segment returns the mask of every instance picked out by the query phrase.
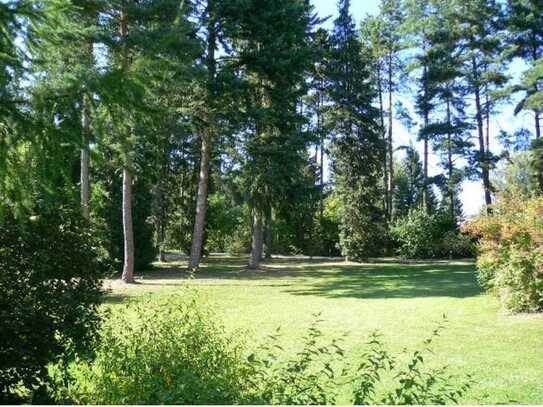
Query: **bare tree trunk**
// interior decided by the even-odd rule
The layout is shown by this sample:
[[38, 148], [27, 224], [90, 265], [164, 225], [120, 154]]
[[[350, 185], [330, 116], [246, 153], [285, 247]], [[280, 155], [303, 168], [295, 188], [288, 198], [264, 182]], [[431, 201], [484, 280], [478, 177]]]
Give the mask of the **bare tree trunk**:
[[[90, 209], [89, 205], [90, 197], [90, 154], [89, 147], [91, 136], [91, 127], [90, 125], [91, 117], [89, 96], [84, 92], [81, 101], [81, 114], [82, 136], [82, 144], [80, 156], [80, 196], [82, 213], [85, 219], [90, 220]], [[93, 65], [93, 43], [91, 39], [87, 45], [88, 47], [86, 56], [88, 60], [89, 64]]]
[[536, 111], [534, 112], [535, 120], [535, 125], [536, 137], [538, 140], [541, 136], [540, 116], [540, 115], [538, 111]]
[[[203, 132], [201, 151], [201, 164], [198, 188], [197, 203], [189, 267], [193, 271], [198, 270], [201, 258], [206, 217], [209, 176], [209, 170], [213, 137], [213, 128], [215, 120], [211, 113], [207, 118], [207, 132]], [[207, 33], [208, 31], [206, 63], [208, 70], [207, 97], [211, 105], [213, 96], [210, 89], [215, 79], [216, 73], [216, 64], [215, 53], [217, 45], [217, 17], [215, 0], [208, 0], [206, 12], [208, 18]]]
[[389, 206], [388, 181], [387, 146], [387, 135], [385, 126], [384, 113], [383, 98], [383, 94], [381, 74], [381, 68], [379, 65], [377, 68], [377, 77], [378, 91], [380, 111], [380, 120], [381, 128], [383, 133], [384, 149], [383, 175], [384, 193], [384, 208], [387, 221], [390, 220]]
[[317, 112], [317, 125], [319, 133], [319, 147], [320, 151], [319, 172], [319, 211], [320, 221], [322, 224], [324, 209], [324, 131], [322, 127], [322, 121], [320, 109], [323, 103], [322, 100], [322, 95], [319, 89]]
[[199, 179], [194, 228], [191, 251], [191, 255], [189, 267], [192, 270], [198, 270], [201, 258], [204, 233], [205, 229], [205, 220], [207, 208], [208, 183], [209, 177], [209, 167], [211, 152], [211, 147], [207, 137], [202, 137], [200, 170]]
[[[426, 132], [423, 138], [424, 153], [423, 162], [423, 192], [422, 196], [423, 206], [423, 210], [428, 213], [428, 209], [429, 204], [428, 199], [428, 168], [429, 150], [428, 135]], [[423, 106], [424, 114], [424, 125], [426, 131], [429, 123], [429, 106], [427, 102], [428, 95], [427, 82], [427, 67], [425, 64], [424, 69], [424, 108]]]
[[253, 227], [252, 248], [249, 260], [248, 268], [255, 269], [259, 267], [260, 261], [262, 257], [263, 243], [263, 232], [262, 215], [256, 212], [253, 216]]
[[393, 89], [392, 78], [392, 54], [393, 53], [389, 52], [388, 71], [388, 87], [389, 85], [388, 94], [389, 109], [388, 126], [388, 163], [389, 167], [388, 180], [388, 206], [391, 220], [393, 217], [394, 210], [393, 206], [394, 184], [394, 172], [393, 149], [393, 120], [392, 113], [393, 115], [392, 96]]
[[159, 253], [159, 262], [166, 262], [166, 258], [164, 250], [165, 242], [166, 215], [163, 200], [163, 194], [164, 192], [161, 184], [159, 193], [161, 194], [160, 201], [159, 201], [161, 206], [160, 211], [160, 219], [157, 226], [158, 235]]
[[[124, 260], [122, 276], [122, 280], [127, 283], [134, 283], [134, 261], [135, 255], [132, 210], [132, 175], [131, 171], [133, 170], [132, 160], [128, 145], [128, 141], [124, 140], [124, 156], [122, 194], [122, 206], [123, 228], [124, 250]], [[120, 35], [125, 41], [128, 34], [128, 17], [123, 6], [121, 11], [120, 20]], [[129, 62], [127, 45], [125, 43], [122, 58], [122, 64], [123, 72], [127, 70]]]
[[[429, 207], [428, 196], [428, 163], [429, 151], [428, 140], [425, 135], [423, 142], [424, 153], [423, 164], [423, 194], [422, 198], [423, 208], [425, 212], [428, 212]], [[427, 124], [427, 116], [425, 113], [425, 123], [426, 121], [425, 127]]]
[[475, 88], [476, 116], [478, 134], [479, 146], [479, 152], [481, 163], [482, 176], [485, 196], [485, 202], [487, 206], [487, 213], [491, 213], [490, 205], [492, 204], [488, 159], [485, 144], [483, 125], [482, 106], [481, 107], [480, 89], [478, 84], [479, 76], [475, 56], [472, 59], [472, 66], [474, 78], [476, 82]]
[[272, 224], [272, 217], [271, 208], [266, 215], [265, 228], [265, 236], [264, 234], [265, 242], [265, 259], [271, 259], [272, 257], [272, 252], [273, 236], [272, 231], [273, 233]]
[[89, 201], [90, 199], [90, 178], [89, 174], [90, 170], [90, 153], [89, 149], [90, 131], [90, 115], [88, 103], [86, 96], [84, 95], [82, 99], [82, 145], [80, 157], [80, 193], [82, 213], [85, 219], [90, 220], [90, 214]]
[[132, 178], [131, 169], [127, 163], [123, 168], [122, 202], [124, 247], [124, 262], [122, 276], [122, 280], [127, 283], [134, 283], [134, 238], [132, 212]]
[[448, 183], [450, 206], [450, 215], [451, 219], [455, 219], [454, 196], [454, 187], [452, 179], [453, 175], [452, 145], [451, 132], [450, 133], [451, 123], [451, 118], [450, 101], [447, 97], [447, 125], [448, 129], [447, 138], [447, 148], [448, 170]]
[[485, 109], [486, 129], [485, 142], [485, 146], [487, 154], [490, 152], [490, 104], [489, 100], [488, 89], [485, 89], [485, 102], [486, 104]]
[[[540, 116], [540, 112], [536, 110], [534, 112], [535, 127], [536, 139], [539, 139], [541, 136]], [[535, 63], [539, 58], [539, 54], [537, 45], [537, 41], [535, 33], [532, 33], [533, 44], [532, 54], [533, 62]], [[540, 91], [537, 84], [538, 83], [534, 84], [535, 90], [536, 93]]]

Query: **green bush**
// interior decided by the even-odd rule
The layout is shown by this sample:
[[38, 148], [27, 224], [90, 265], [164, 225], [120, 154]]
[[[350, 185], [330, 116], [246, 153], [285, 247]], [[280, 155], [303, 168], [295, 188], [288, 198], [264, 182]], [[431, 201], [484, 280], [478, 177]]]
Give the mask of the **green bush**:
[[101, 299], [101, 266], [99, 260], [102, 256], [99, 246], [90, 233], [88, 225], [77, 212], [60, 209], [53, 212], [44, 213], [30, 219], [16, 221], [7, 217], [0, 222], [0, 397], [3, 402], [27, 401], [44, 402], [43, 398], [47, 364], [60, 356], [84, 351], [92, 340], [99, 321], [97, 307]]
[[[293, 356], [284, 356], [279, 343], [279, 333], [272, 335], [252, 353], [245, 336], [227, 332], [215, 319], [209, 309], [201, 305], [197, 296], [187, 291], [180, 295], [168, 296], [158, 300], [148, 298], [128, 302], [115, 308], [102, 328], [95, 359], [74, 362], [67, 368], [69, 380], [63, 381], [62, 366], [50, 369], [57, 382], [56, 400], [62, 402], [98, 404], [334, 404], [340, 392], [352, 391], [352, 401], [358, 404], [390, 403], [395, 404], [455, 402], [468, 388], [468, 381], [447, 375], [444, 370], [432, 370], [424, 367], [424, 357], [431, 340], [424, 342], [424, 351], [415, 351], [406, 364], [401, 362], [403, 358], [387, 353], [378, 335], [373, 335], [361, 359], [355, 360], [341, 348], [341, 338], [325, 342], [319, 327], [319, 315], [302, 340], [301, 350]], [[392, 381], [393, 386], [383, 387], [384, 379]], [[440, 327], [432, 337], [438, 334]]]
[[444, 257], [448, 256], [458, 258], [470, 258], [474, 256], [475, 252], [475, 244], [470, 236], [455, 229], [456, 230], [449, 230], [443, 234], [440, 240], [440, 256]]
[[231, 242], [231, 238], [244, 219], [241, 207], [235, 205], [231, 202], [227, 202], [226, 196], [216, 193], [210, 195], [208, 199], [208, 208], [206, 226], [206, 250], [209, 252], [225, 252], [227, 249], [227, 244]]
[[245, 386], [245, 367], [242, 355], [242, 349], [234, 335], [228, 335], [220, 325], [215, 323], [208, 311], [197, 304], [195, 298], [187, 299], [180, 296], [171, 296], [156, 300], [149, 298], [120, 305], [111, 314], [102, 328], [99, 345], [95, 350], [96, 356], [94, 360], [75, 363], [68, 369], [73, 382], [56, 396], [80, 404], [230, 404], [239, 401]]
[[543, 239], [543, 198], [534, 198], [523, 201], [516, 198], [504, 196], [498, 201], [490, 215], [483, 215], [466, 226], [466, 230], [479, 239], [478, 248], [480, 255], [477, 261], [479, 283], [485, 288], [490, 290], [498, 296], [506, 308], [514, 312], [527, 311], [543, 311], [543, 250], [541, 246]]
[[428, 213], [421, 209], [413, 209], [404, 217], [397, 220], [392, 226], [390, 231], [397, 254], [406, 258], [426, 258], [471, 257], [474, 253], [474, 246], [470, 237], [463, 234], [459, 231], [448, 215], [440, 212], [434, 213]]

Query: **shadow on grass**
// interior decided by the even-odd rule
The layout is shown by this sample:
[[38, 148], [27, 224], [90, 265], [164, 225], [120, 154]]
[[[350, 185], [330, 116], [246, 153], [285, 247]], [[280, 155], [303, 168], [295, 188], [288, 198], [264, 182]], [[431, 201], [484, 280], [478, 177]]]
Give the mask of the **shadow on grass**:
[[[204, 282], [201, 286], [224, 286], [249, 287], [252, 280], [259, 286], [274, 287], [292, 295], [317, 296], [332, 298], [358, 298], [375, 299], [431, 297], [447, 297], [464, 298], [482, 294], [476, 280], [474, 264], [467, 262], [433, 262], [405, 264], [391, 262], [368, 264], [341, 263], [336, 260], [286, 259], [274, 259], [264, 262], [258, 270], [246, 269], [247, 259], [243, 257], [230, 258], [226, 257], [210, 257], [192, 281], [184, 262], [162, 263], [152, 271], [144, 273], [138, 285], [151, 286], [178, 286], [188, 283], [197, 287], [200, 281]], [[262, 280], [280, 280], [271, 282]]]
[[[474, 265], [465, 264], [449, 264], [445, 265], [427, 264], [402, 265], [398, 264], [381, 264], [379, 265], [355, 265], [335, 266], [313, 284], [306, 284], [301, 287], [293, 289], [287, 292], [296, 295], [315, 295], [336, 298], [345, 297], [375, 299], [398, 298], [434, 297], [449, 297], [464, 298], [478, 295], [482, 292], [476, 281]], [[304, 269], [314, 270], [316, 266], [309, 266]], [[317, 271], [310, 271], [311, 275]]]

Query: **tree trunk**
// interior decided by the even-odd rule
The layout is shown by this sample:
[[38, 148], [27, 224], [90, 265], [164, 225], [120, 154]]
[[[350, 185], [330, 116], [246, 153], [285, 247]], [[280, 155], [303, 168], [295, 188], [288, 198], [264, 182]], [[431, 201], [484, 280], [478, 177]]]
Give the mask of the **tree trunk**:
[[[423, 204], [423, 208], [425, 212], [428, 212], [429, 207], [428, 198], [428, 163], [429, 151], [428, 140], [426, 135], [423, 140], [424, 156], [423, 161], [423, 194], [422, 198]], [[427, 124], [427, 115], [425, 115], [425, 127]]]
[[322, 127], [322, 121], [320, 108], [322, 107], [322, 95], [319, 89], [318, 101], [317, 118], [317, 123], [319, 134], [320, 162], [319, 160], [319, 190], [320, 194], [319, 199], [319, 209], [320, 223], [322, 224], [323, 219], [324, 207], [324, 131]]
[[[81, 114], [82, 136], [82, 145], [80, 157], [80, 196], [82, 213], [85, 219], [90, 220], [90, 209], [89, 205], [90, 197], [90, 154], [89, 147], [91, 136], [91, 129], [90, 124], [91, 118], [89, 97], [84, 91], [81, 101]], [[90, 65], [93, 65], [93, 43], [91, 39], [87, 45], [88, 47], [86, 56]]]
[[272, 225], [272, 215], [271, 210], [269, 210], [266, 216], [265, 229], [265, 259], [271, 259], [272, 257], [273, 232]]
[[383, 134], [384, 150], [383, 173], [384, 195], [384, 208], [387, 221], [390, 220], [390, 216], [388, 202], [389, 204], [388, 183], [387, 145], [387, 135], [385, 126], [384, 113], [383, 98], [383, 94], [381, 74], [381, 68], [379, 65], [377, 68], [377, 77], [378, 91], [380, 111], [380, 121], [381, 127]]
[[486, 103], [485, 110], [486, 131], [485, 136], [485, 150], [488, 155], [490, 151], [490, 105], [489, 98], [488, 89], [485, 88], [485, 105]]
[[127, 163], [123, 168], [122, 202], [123, 222], [124, 252], [124, 262], [122, 276], [122, 280], [127, 283], [134, 283], [134, 238], [132, 212], [132, 178], [131, 169]]
[[[203, 133], [201, 151], [201, 164], [199, 179], [196, 212], [189, 267], [193, 272], [199, 268], [201, 257], [206, 218], [209, 175], [209, 170], [213, 137], [213, 126], [215, 126], [215, 119], [211, 112], [207, 118], [207, 131]], [[207, 5], [208, 27], [206, 64], [208, 69], [207, 98], [211, 106], [214, 96], [212, 93], [211, 88], [216, 76], [216, 64], [215, 53], [217, 44], [217, 29], [216, 25], [217, 19], [215, 0], [208, 0]], [[212, 109], [210, 105], [208, 109]]]
[[[127, 283], [134, 283], [134, 261], [135, 255], [134, 250], [134, 238], [132, 212], [132, 175], [131, 171], [133, 170], [131, 152], [128, 145], [128, 141], [124, 140], [124, 146], [123, 147], [125, 155], [123, 169], [122, 202], [123, 231], [124, 247], [124, 260], [122, 276], [122, 280]], [[128, 17], [124, 8], [122, 8], [120, 18], [120, 34], [124, 41], [128, 35]], [[123, 72], [127, 70], [129, 62], [127, 45], [124, 44], [122, 59], [122, 64]]]
[[392, 54], [393, 53], [389, 52], [388, 71], [388, 85], [389, 87], [388, 92], [389, 111], [388, 124], [388, 163], [389, 167], [388, 180], [388, 206], [390, 219], [392, 219], [394, 214], [393, 202], [394, 188], [394, 172], [393, 149], [393, 120], [392, 113], [393, 115], [392, 98], [393, 87], [392, 80]]
[[476, 116], [479, 146], [480, 164], [482, 172], [483, 186], [484, 186], [485, 202], [487, 206], [487, 213], [492, 213], [490, 206], [492, 203], [491, 192], [491, 188], [489, 176], [489, 170], [488, 159], [485, 144], [483, 125], [482, 106], [481, 107], [480, 88], [478, 83], [479, 77], [475, 56], [472, 59], [472, 66], [475, 84], [474, 89], [476, 105]]
[[200, 171], [199, 178], [195, 220], [194, 227], [189, 268], [194, 271], [198, 269], [200, 264], [205, 226], [205, 220], [207, 208], [207, 200], [209, 173], [209, 165], [211, 153], [211, 147], [207, 137], [202, 137]]
[[451, 127], [451, 120], [450, 101], [447, 97], [447, 125], [448, 129], [447, 138], [447, 148], [448, 170], [448, 188], [450, 204], [450, 219], [455, 220], [454, 195], [454, 186], [452, 178], [453, 176], [453, 171], [452, 148], [452, 142], [450, 129]]
[[[426, 132], [423, 139], [424, 150], [423, 165], [423, 192], [422, 196], [423, 206], [423, 210], [428, 213], [428, 163], [429, 155], [428, 136]], [[427, 102], [428, 97], [427, 78], [427, 67], [425, 64], [424, 69], [424, 79], [423, 77], [424, 85], [424, 102], [423, 100], [424, 105], [423, 109], [424, 113], [424, 127], [426, 131], [429, 123], [429, 105]]]
[[90, 116], [87, 98], [84, 94], [82, 101], [82, 145], [80, 157], [80, 193], [82, 213], [85, 219], [90, 220], [90, 214], [89, 201], [90, 199], [90, 178], [89, 174], [90, 170], [90, 153], [89, 149], [90, 135]]
[[166, 216], [165, 211], [164, 204], [162, 200], [164, 191], [161, 184], [159, 193], [161, 194], [160, 203], [161, 207], [160, 212], [159, 218], [160, 217], [157, 227], [158, 236], [159, 252], [159, 262], [166, 262], [166, 258], [164, 250], [165, 244], [165, 240]]
[[541, 136], [540, 116], [540, 115], [538, 111], [534, 111], [535, 127], [536, 139], [539, 139]]
[[[534, 112], [535, 130], [535, 134], [537, 140], [541, 137], [540, 116], [540, 112], [536, 110]], [[532, 62], [535, 63], [539, 58], [539, 54], [537, 44], [536, 34], [532, 32], [533, 45], [534, 43], [532, 50]], [[536, 82], [534, 85], [535, 91], [537, 94], [539, 91], [538, 87]]]
[[248, 268], [255, 269], [259, 268], [260, 261], [262, 257], [263, 241], [263, 230], [262, 217], [260, 213], [255, 213], [253, 217], [253, 227], [252, 248], [250, 256]]

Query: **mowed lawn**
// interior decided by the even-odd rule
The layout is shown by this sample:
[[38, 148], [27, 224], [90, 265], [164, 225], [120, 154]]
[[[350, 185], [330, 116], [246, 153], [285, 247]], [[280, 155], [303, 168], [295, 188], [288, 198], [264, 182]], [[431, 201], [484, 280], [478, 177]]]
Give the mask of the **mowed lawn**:
[[140, 276], [137, 285], [127, 287], [112, 280], [108, 303], [114, 305], [126, 298], [145, 294], [162, 295], [177, 291], [186, 285], [197, 287], [207, 302], [212, 304], [228, 329], [242, 329], [255, 345], [281, 326], [281, 343], [288, 354], [300, 349], [302, 337], [316, 312], [321, 312], [323, 333], [330, 339], [348, 333], [343, 346], [353, 359], [362, 352], [364, 343], [372, 331], [380, 330], [389, 349], [396, 352], [419, 348], [445, 314], [449, 321], [446, 329], [434, 344], [435, 355], [430, 358], [431, 366], [448, 365], [451, 372], [472, 374], [476, 381], [468, 394], [461, 402], [465, 404], [498, 404], [502, 403], [543, 404], [543, 315], [509, 315], [501, 310], [495, 298], [482, 292], [476, 283], [475, 268], [473, 262], [435, 262], [404, 264], [389, 262], [362, 264], [337, 261], [297, 259], [275, 259], [265, 262], [259, 271], [246, 270], [246, 258], [210, 257], [194, 279], [187, 279], [184, 261], [172, 261]]

